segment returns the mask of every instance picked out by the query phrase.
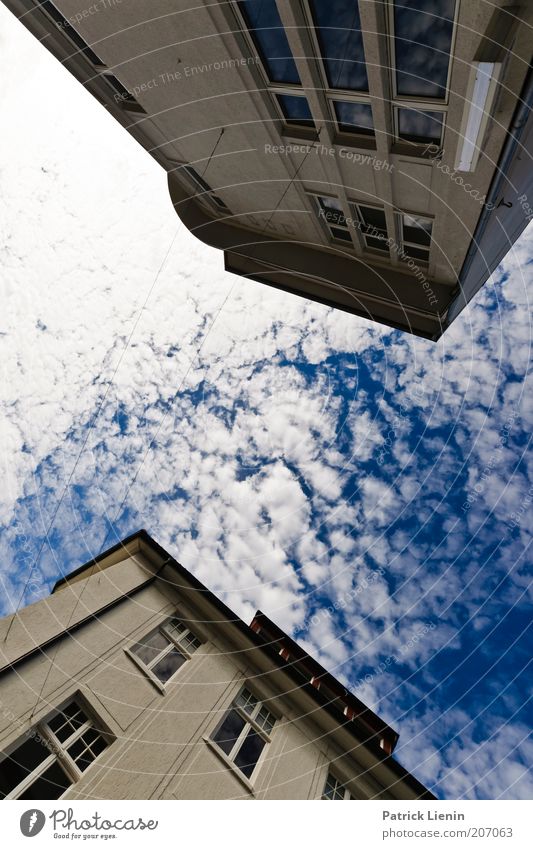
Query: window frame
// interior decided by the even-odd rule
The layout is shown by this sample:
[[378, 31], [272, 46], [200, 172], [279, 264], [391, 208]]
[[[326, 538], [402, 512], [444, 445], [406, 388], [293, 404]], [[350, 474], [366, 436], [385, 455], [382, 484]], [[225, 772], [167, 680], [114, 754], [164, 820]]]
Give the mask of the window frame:
[[[337, 195], [328, 195], [317, 192], [307, 192], [308, 196], [312, 199], [313, 206], [316, 218], [323, 231], [328, 239], [330, 244], [335, 247], [342, 246], [354, 250], [353, 237], [350, 226], [346, 224], [337, 224], [330, 222], [319, 214], [322, 209], [320, 202], [321, 199], [329, 199], [341, 202]], [[332, 229], [344, 230], [350, 237], [349, 241], [336, 237]], [[344, 217], [344, 213], [341, 210], [341, 213]]]
[[[392, 143], [410, 148], [412, 155], [420, 155], [429, 148], [437, 151], [442, 148], [445, 135], [450, 96], [450, 85], [458, 27], [458, 20], [460, 3], [455, 0], [453, 27], [450, 45], [448, 70], [444, 98], [434, 98], [414, 95], [408, 96], [399, 94], [397, 90], [394, 15], [395, 0], [388, 0], [386, 12], [389, 48], [389, 77], [394, 135]], [[399, 109], [439, 112], [443, 113], [440, 138], [438, 143], [417, 142], [401, 137], [399, 131]]]
[[[315, 136], [317, 132], [316, 122], [305, 90], [300, 79], [300, 84], [292, 83], [285, 83], [271, 80], [260, 53], [256, 46], [252, 35], [240, 8], [238, 0], [233, 0], [230, 4], [239, 27], [239, 32], [245, 43], [250, 57], [257, 59], [256, 63], [264, 85], [264, 89], [267, 94], [282, 125], [284, 134], [308, 136], [310, 132]], [[303, 97], [307, 100], [312, 117], [313, 123], [307, 126], [292, 122], [286, 118], [278, 101], [277, 94], [282, 94]], [[296, 61], [292, 55], [293, 60], [296, 65]]]
[[[6, 758], [11, 757], [25, 742], [33, 737], [40, 737], [42, 744], [51, 753], [5, 796], [3, 800], [17, 800], [56, 760], [72, 783], [56, 799], [62, 799], [65, 795], [91, 768], [100, 755], [97, 755], [84, 771], [80, 769], [68, 749], [74, 743], [90, 729], [94, 729], [106, 744], [104, 751], [114, 742], [115, 738], [103, 724], [95, 712], [78, 693], [74, 693], [66, 699], [6, 748], [4, 754]], [[63, 712], [71, 703], [75, 703], [77, 707], [83, 711], [87, 718], [85, 722], [71, 733], [64, 741], [60, 741], [55, 732], [49, 727], [49, 723], [59, 714]]]
[[[244, 684], [239, 689], [228, 708], [224, 712], [221, 718], [216, 724], [212, 732], [205, 739], [230, 768], [237, 773], [240, 779], [251, 788], [263, 761], [268, 746], [272, 741], [272, 732], [280, 718], [268, 706], [249, 689], [248, 685]], [[265, 742], [249, 777], [234, 763], [251, 729]], [[243, 727], [228, 753], [223, 750], [215, 738], [229, 715], [234, 710], [245, 722]], [[257, 701], [251, 714], [238, 704], [238, 700], [246, 691]], [[269, 733], [262, 727], [255, 719], [264, 708], [272, 719], [272, 723]]]
[[[418, 263], [422, 263], [426, 266], [429, 266], [433, 237], [433, 231], [434, 219], [431, 215], [418, 213], [406, 210], [396, 210], [396, 214], [398, 218], [398, 225], [400, 240], [400, 244], [406, 257]], [[430, 242], [427, 246], [404, 239], [404, 217], [405, 215], [423, 219], [431, 223]], [[427, 260], [412, 256], [409, 252], [409, 248], [415, 249], [427, 253]]]
[[[311, 39], [315, 60], [317, 64], [323, 91], [326, 97], [329, 120], [334, 129], [340, 143], [348, 147], [369, 147], [369, 142], [374, 149], [376, 137], [375, 128], [373, 132], [360, 133], [341, 129], [338, 122], [334, 101], [345, 101], [370, 106], [372, 111], [372, 99], [370, 92], [370, 83], [368, 92], [358, 92], [352, 89], [334, 88], [330, 87], [320, 45], [310, 4], [307, 0], [303, 0], [302, 7], [308, 33]], [[372, 121], [374, 125], [374, 117], [372, 112]]]
[[[332, 771], [328, 769], [322, 792], [320, 799], [329, 801], [338, 800], [353, 800], [354, 798], [344, 782], [339, 779]], [[329, 783], [334, 783], [334, 792], [338, 791], [339, 785], [343, 790], [343, 795], [342, 799], [331, 799], [325, 795], [326, 789]]]
[[[383, 251], [380, 249], [368, 244], [367, 238], [379, 239], [374, 235], [365, 233], [365, 226], [373, 226], [365, 224], [364, 216], [359, 207], [364, 207], [381, 212], [385, 218], [385, 235], [386, 233], [385, 243], [389, 236], [387, 226], [385, 210], [385, 206], [362, 200], [350, 200], [349, 203], [351, 208], [355, 213], [354, 217], [358, 220], [361, 234], [363, 242], [364, 250], [370, 252], [374, 258], [380, 257], [384, 259], [390, 259], [390, 248], [387, 243]], [[376, 230], [381, 229], [376, 227]]]
[[[448, 109], [441, 104], [440, 109], [436, 106], [422, 103], [404, 102], [394, 102], [392, 103], [393, 111], [394, 143], [400, 145], [411, 147], [421, 151], [429, 151], [433, 150], [435, 153], [442, 149], [446, 126], [446, 122]], [[399, 109], [407, 109], [411, 111], [430, 112], [438, 112], [442, 114], [442, 119], [440, 137], [439, 142], [413, 141], [400, 135], [399, 122]], [[428, 105], [430, 108], [424, 108]]]
[[[123, 648], [125, 652], [152, 683], [164, 694], [166, 690], [167, 685], [173, 682], [179, 674], [183, 666], [187, 661], [192, 659], [194, 653], [200, 648], [204, 641], [197, 636], [188, 626], [183, 624], [179, 614], [175, 613], [166, 617], [158, 624], [152, 627], [137, 639], [130, 646]], [[132, 650], [132, 648], [157, 631], [162, 634], [168, 640], [168, 646], [161, 650], [148, 664]], [[153, 667], [159, 663], [166, 655], [171, 653], [174, 648], [184, 657], [184, 662], [165, 682], [161, 681], [153, 671]], [[182, 625], [184, 632], [181, 638], [177, 639], [166, 626], [171, 620], [176, 620]], [[199, 644], [192, 652], [180, 642], [188, 637], [192, 636]]]
[[[445, 108], [449, 106], [450, 84], [455, 46], [458, 27], [458, 16], [460, 3], [455, 0], [454, 14], [450, 44], [448, 69], [445, 90], [445, 98], [433, 98], [420, 95], [400, 95], [397, 90], [396, 70], [395, 32], [394, 21], [394, 9], [396, 0], [388, 0], [387, 19], [389, 38], [389, 51], [392, 98], [396, 106], [402, 103], [411, 104], [426, 104], [439, 105]], [[439, 111], [433, 109], [430, 111]]]

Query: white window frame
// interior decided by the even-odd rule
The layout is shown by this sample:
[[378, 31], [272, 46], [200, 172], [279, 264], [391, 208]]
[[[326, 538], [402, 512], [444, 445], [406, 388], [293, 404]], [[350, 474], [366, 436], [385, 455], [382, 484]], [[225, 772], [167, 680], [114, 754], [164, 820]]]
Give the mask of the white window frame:
[[334, 787], [334, 792], [339, 792], [342, 788], [342, 798], [337, 800], [349, 800], [353, 798], [349, 790], [343, 782], [332, 772], [329, 769], [324, 784], [321, 799], [322, 800], [332, 801], [337, 799], [329, 799], [325, 794], [328, 783]]
[[[153, 667], [175, 648], [184, 658], [185, 662], [191, 659], [195, 651], [202, 645], [203, 641], [189, 628], [182, 621], [177, 613], [167, 617], [135, 640], [129, 647], [124, 648], [125, 652], [146, 676], [162, 693], [166, 693], [166, 688], [169, 683], [173, 682], [180, 673], [183, 663], [166, 682], [162, 682], [153, 671]], [[134, 647], [155, 631], [159, 631], [168, 641], [168, 646], [163, 649], [147, 664], [133, 651]], [[179, 637], [172, 633], [167, 624], [173, 620], [177, 620], [183, 629]], [[184, 644], [190, 636], [199, 644], [192, 651]]]
[[[362, 200], [357, 201], [351, 200], [349, 202], [355, 213], [354, 217], [359, 221], [361, 234], [365, 250], [371, 252], [373, 256], [377, 257], [379, 256], [385, 259], [390, 258], [390, 250], [389, 245], [385, 243], [385, 249], [381, 250], [367, 243], [367, 238], [379, 239], [371, 234], [367, 234], [364, 229], [365, 225], [363, 213], [361, 212], [360, 207], [364, 207], [376, 210], [382, 212], [385, 216], [385, 211], [384, 206], [373, 203], [369, 203]], [[389, 237], [386, 222], [386, 215], [385, 217], [385, 231], [387, 240]]]
[[458, 24], [458, 18], [460, 2], [455, 0], [454, 17], [449, 56], [448, 70], [445, 91], [445, 97], [440, 99], [420, 96], [411, 96], [399, 95], [397, 89], [394, 18], [394, 8], [395, 0], [388, 0], [387, 19], [389, 36], [390, 82], [392, 97], [394, 137], [395, 143], [414, 147], [413, 154], [417, 156], [417, 151], [425, 150], [429, 147], [427, 142], [415, 142], [401, 137], [399, 133], [399, 119], [398, 110], [403, 108], [413, 110], [443, 112], [440, 141], [430, 145], [438, 150], [442, 146], [445, 133], [447, 113], [449, 104], [450, 84]]
[[[432, 242], [432, 234], [434, 222], [434, 218], [428, 215], [405, 210], [397, 210], [399, 232], [400, 236], [400, 243], [404, 252], [408, 258], [413, 259], [414, 262], [421, 263], [425, 265], [429, 265]], [[430, 244], [427, 246], [404, 240], [404, 215], [420, 218], [425, 220], [431, 222], [432, 228], [430, 235]], [[427, 253], [427, 259], [422, 259], [419, 257], [412, 257], [409, 253], [409, 248], [416, 249]]]
[[[398, 94], [396, 82], [396, 64], [395, 43], [394, 12], [395, 0], [389, 0], [387, 13], [388, 21], [390, 52], [391, 92], [396, 105], [405, 105], [409, 108], [409, 104], [428, 105], [429, 112], [429, 104], [443, 107], [447, 107], [449, 103], [450, 82], [454, 55], [456, 38], [458, 26], [458, 17], [460, 0], [455, 0], [454, 16], [449, 54], [448, 70], [445, 89], [445, 98], [432, 98], [412, 95], [408, 96]], [[433, 108], [432, 111], [440, 111]]]
[[[244, 17], [238, 4], [238, 0], [234, 0], [230, 4], [238, 24], [240, 33], [246, 44], [250, 57], [259, 60], [255, 63], [258, 68], [264, 84], [264, 89], [268, 94], [286, 134], [317, 132], [317, 125], [306, 92], [300, 81], [300, 85], [293, 83], [284, 83], [271, 80], [260, 55]], [[306, 98], [314, 122], [308, 125], [293, 123], [285, 116], [277, 99], [276, 94], [283, 94]]]
[[[442, 148], [446, 127], [447, 111], [447, 107], [440, 104], [440, 106], [431, 104], [428, 102], [399, 102], [395, 101], [393, 105], [394, 142], [396, 143], [412, 147], [417, 151], [430, 149], [437, 152]], [[442, 113], [442, 120], [440, 136], [439, 140], [434, 142], [418, 141], [413, 141], [400, 136], [399, 123], [399, 109], [407, 109], [416, 111], [437, 112]]]
[[[43, 746], [54, 750], [5, 797], [6, 800], [16, 799], [38, 779], [56, 760], [72, 782], [57, 799], [61, 799], [91, 768], [101, 755], [96, 755], [92, 763], [84, 770], [80, 770], [74, 759], [67, 750], [71, 745], [89, 729], [95, 729], [99, 735], [106, 743], [106, 749], [113, 741], [110, 734], [98, 727], [101, 723], [99, 719], [97, 725], [92, 710], [87, 709], [84, 701], [75, 694], [62, 703], [60, 707], [55, 709], [10, 746], [5, 754], [9, 758], [27, 739], [38, 736], [44, 741]], [[86, 721], [65, 740], [62, 743], [47, 724], [73, 702], [80, 708], [87, 717]]]
[[376, 139], [375, 128], [373, 133], [360, 133], [343, 130], [339, 126], [333, 101], [347, 101], [367, 105], [372, 108], [370, 88], [369, 82], [369, 92], [358, 92], [352, 89], [330, 88], [326, 68], [323, 61], [322, 54], [313, 16], [308, 0], [304, 0], [302, 4], [303, 11], [306, 22], [306, 27], [311, 39], [318, 67], [323, 90], [326, 96], [330, 122], [334, 128], [336, 134], [342, 138], [343, 145], [357, 147], [362, 140], [366, 141], [366, 147], [370, 143], [374, 148]]
[[[353, 250], [353, 238], [350, 227], [346, 224], [336, 224], [328, 222], [326, 218], [320, 215], [322, 208], [320, 204], [320, 199], [331, 199], [340, 202], [338, 196], [334, 195], [328, 195], [316, 192], [307, 192], [312, 201], [316, 217], [330, 243], [336, 246], [342, 246]], [[350, 241], [337, 238], [331, 229], [334, 228], [347, 232], [350, 237]], [[345, 213], [341, 212], [342, 216]]]
[[[267, 751], [267, 745], [271, 742], [273, 730], [278, 718], [245, 684], [239, 691], [208, 738], [204, 738], [213, 749], [215, 749], [229, 767], [238, 774], [241, 779], [247, 786], [251, 787]], [[265, 744], [249, 777], [245, 775], [234, 761], [248, 735], [251, 728], [264, 740]], [[232, 747], [229, 753], [224, 752], [214, 738], [227, 718], [228, 714], [233, 711], [237, 712], [245, 722], [243, 728]], [[249, 694], [256, 702], [250, 714], [237, 701], [246, 694]], [[257, 719], [262, 710], [271, 718], [271, 729], [267, 732]]]

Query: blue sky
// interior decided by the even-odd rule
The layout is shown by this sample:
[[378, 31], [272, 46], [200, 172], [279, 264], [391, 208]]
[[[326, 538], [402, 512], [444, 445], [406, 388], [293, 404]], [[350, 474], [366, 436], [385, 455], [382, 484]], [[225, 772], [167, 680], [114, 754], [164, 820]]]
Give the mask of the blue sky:
[[171, 207], [163, 172], [1, 6], [0, 27], [4, 84], [0, 93], [6, 124], [0, 143], [2, 302], [6, 307], [0, 319], [3, 489], [0, 493], [2, 613], [45, 596], [54, 580], [141, 526], [248, 621], [258, 607], [288, 631], [400, 732], [397, 758], [444, 798], [531, 798], [533, 785], [526, 769], [532, 760], [530, 690], [530, 510], [533, 499], [530, 381], [531, 331], [527, 284], [531, 275], [531, 236], [526, 233], [476, 299], [439, 343], [429, 343], [226, 274], [220, 256], [183, 230]]

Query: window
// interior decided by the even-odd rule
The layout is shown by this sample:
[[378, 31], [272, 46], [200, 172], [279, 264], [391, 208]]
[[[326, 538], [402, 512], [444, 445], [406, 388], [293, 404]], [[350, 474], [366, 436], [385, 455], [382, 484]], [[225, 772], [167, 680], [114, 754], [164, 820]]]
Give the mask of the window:
[[245, 687], [237, 697], [232, 706], [226, 713], [211, 738], [227, 757], [248, 779], [252, 776], [264, 747], [270, 740], [270, 736], [276, 720], [275, 716]]
[[340, 101], [334, 100], [333, 102], [339, 130], [343, 132], [356, 133], [366, 135], [374, 135], [372, 111], [370, 105], [348, 101]]
[[261, 61], [268, 87], [280, 117], [289, 128], [315, 128], [314, 121], [307, 98], [300, 93], [301, 81], [275, 1], [270, 0], [240, 0], [237, 5], [242, 20], [242, 24], [248, 31]]
[[398, 138], [418, 144], [431, 145], [440, 146], [442, 139], [444, 111], [430, 111], [413, 108], [397, 108], [397, 112]]
[[335, 2], [328, 0], [310, 0], [310, 5], [329, 88], [360, 92], [368, 92], [368, 81], [358, 5], [357, 0], [342, 0]]
[[71, 785], [75, 783], [110, 743], [109, 735], [99, 729], [77, 699], [73, 699], [47, 719], [28, 731], [24, 742], [20, 742], [0, 763], [0, 799], [58, 799]]
[[146, 635], [143, 639], [132, 646], [129, 651], [142, 665], [150, 678], [163, 685], [168, 682], [201, 644], [197, 637], [175, 617], [170, 617]]
[[49, 0], [40, 0], [39, 5], [56, 24], [58, 28], [66, 34], [70, 40], [78, 49], [94, 66], [100, 66], [103, 64], [94, 51], [90, 48], [68, 20], [64, 16]]
[[369, 89], [359, 11], [358, 0], [343, 0], [333, 3], [328, 0], [309, 0], [307, 6], [311, 32], [314, 39], [316, 52], [320, 62], [325, 91], [330, 105], [331, 113], [336, 129], [341, 133], [368, 137], [374, 135], [374, 128], [372, 110], [368, 93]]
[[386, 217], [383, 208], [365, 205], [367, 204], [356, 203], [357, 217], [360, 223], [362, 234], [367, 248], [376, 251], [389, 254], [389, 247], [387, 243], [388, 233], [387, 235]]
[[396, 93], [401, 97], [420, 97], [444, 100], [446, 97], [454, 21], [455, 0], [394, 0], [394, 45]]
[[305, 97], [298, 95], [291, 95], [279, 93], [276, 96], [282, 112], [287, 123], [296, 125], [313, 127], [314, 123], [308, 102]]
[[331, 238], [348, 243], [352, 245], [352, 239], [348, 225], [342, 209], [342, 204], [337, 198], [324, 196], [315, 196], [317, 214], [319, 218], [325, 225]]
[[418, 215], [404, 213], [400, 213], [401, 236], [403, 249], [406, 255], [412, 258], [426, 263], [429, 262], [429, 255], [431, 243], [432, 227], [433, 223], [431, 219]]
[[211, 205], [216, 207], [219, 209], [229, 213], [229, 209], [220, 197], [217, 195], [203, 178], [192, 166], [188, 165], [181, 166], [190, 180], [198, 191], [201, 200], [207, 201], [211, 201]]
[[345, 800], [352, 799], [350, 792], [332, 773], [329, 773], [327, 777], [322, 797], [323, 800]]
[[299, 85], [300, 79], [277, 8], [275, 0], [239, 0], [238, 6], [271, 82]]
[[455, 0], [394, 0], [391, 9], [392, 78], [395, 102], [394, 107], [395, 134], [397, 139], [411, 144], [440, 147], [443, 139], [448, 93], [450, 62], [454, 31]]

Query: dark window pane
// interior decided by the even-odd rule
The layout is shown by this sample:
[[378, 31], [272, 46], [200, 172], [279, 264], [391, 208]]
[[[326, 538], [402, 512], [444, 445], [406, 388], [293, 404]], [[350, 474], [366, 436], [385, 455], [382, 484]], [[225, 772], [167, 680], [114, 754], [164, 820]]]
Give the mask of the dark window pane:
[[396, 0], [394, 10], [395, 46], [397, 90], [400, 96], [416, 96], [434, 98], [445, 98], [454, 15], [454, 0]]
[[159, 655], [161, 651], [168, 647], [170, 641], [157, 629], [148, 634], [148, 635], [132, 647], [131, 651], [137, 655], [147, 665]]
[[68, 748], [68, 752], [81, 771], [85, 770], [107, 746], [105, 739], [93, 728], [90, 728]]
[[363, 219], [363, 223], [383, 231], [386, 231], [386, 220], [384, 210], [359, 205], [360, 212]]
[[413, 242], [416, 244], [429, 247], [431, 242], [432, 221], [418, 216], [403, 215], [403, 237], [406, 242]]
[[40, 777], [36, 779], [26, 791], [18, 797], [19, 799], [46, 800], [59, 798], [73, 782], [63, 770], [58, 761], [49, 766]]
[[429, 262], [429, 251], [421, 249], [408, 246], [404, 246], [404, 250], [407, 256], [411, 257], [411, 258], [420, 260], [424, 262]]
[[185, 656], [176, 649], [174, 648], [160, 660], [151, 669], [161, 682], [164, 683], [169, 680], [172, 676], [183, 664], [186, 660]]
[[271, 81], [294, 84], [300, 84], [300, 79], [287, 39], [284, 28], [278, 13], [275, 0], [240, 0], [239, 6], [256, 47]]
[[311, 6], [321, 52], [325, 67], [328, 81], [330, 87], [357, 91], [368, 91], [368, 82], [358, 6], [357, 0], [311, 0]]
[[314, 126], [314, 123], [307, 99], [305, 97], [290, 95], [284, 95], [278, 94], [277, 97], [286, 120], [290, 123], [306, 126]]
[[101, 65], [102, 63], [100, 59], [86, 43], [70, 23], [56, 7], [48, 0], [40, 0], [40, 6], [55, 22], [60, 30], [65, 32], [72, 41], [94, 65]]
[[254, 769], [265, 743], [262, 737], [255, 730], [250, 730], [238, 752], [234, 760], [235, 765], [239, 767], [246, 777], [250, 777]]
[[371, 237], [367, 236], [366, 238], [367, 246], [370, 248], [379, 250], [384, 252], [388, 252], [388, 246], [386, 242], [378, 237]]
[[59, 713], [46, 722], [47, 724], [61, 742], [66, 740], [79, 728], [88, 720], [87, 716], [75, 702], [72, 702]]
[[30, 738], [15, 749], [11, 754], [0, 762], [0, 798], [4, 798], [9, 793], [31, 772], [50, 755], [50, 751], [42, 742], [38, 742], [35, 738]]
[[374, 129], [372, 111], [370, 105], [345, 101], [334, 101], [334, 107], [340, 131], [369, 135], [374, 135]]
[[331, 233], [334, 238], [339, 239], [343, 241], [350, 242], [352, 241], [351, 237], [348, 231], [340, 229], [335, 227], [330, 228]]
[[399, 133], [400, 138], [417, 143], [419, 143], [439, 145], [442, 137], [442, 124], [443, 114], [439, 112], [400, 108], [398, 111]]
[[335, 778], [331, 775], [328, 776], [322, 798], [330, 800], [343, 800], [345, 791], [343, 785]]
[[212, 738], [226, 754], [229, 754], [245, 725], [245, 721], [236, 710], [230, 710], [223, 722]]

